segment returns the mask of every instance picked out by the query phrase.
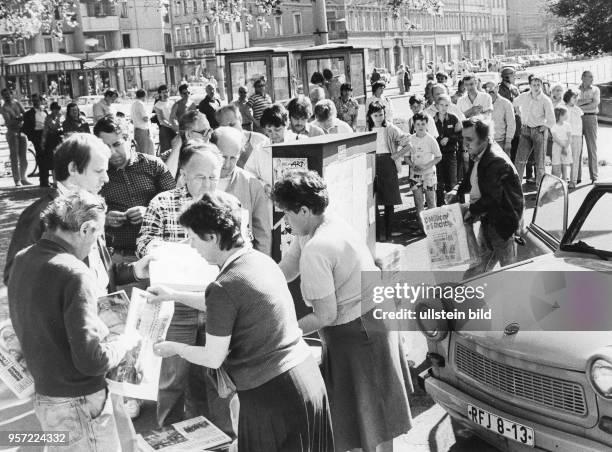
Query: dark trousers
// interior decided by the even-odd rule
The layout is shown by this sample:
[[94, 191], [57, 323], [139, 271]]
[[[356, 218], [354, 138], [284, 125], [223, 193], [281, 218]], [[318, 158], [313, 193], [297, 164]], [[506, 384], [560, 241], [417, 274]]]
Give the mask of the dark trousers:
[[457, 182], [457, 154], [455, 150], [451, 150], [450, 152], [442, 152], [442, 160], [436, 165], [437, 177], [437, 207], [441, 206], [445, 204], [445, 193], [453, 189]]
[[160, 154], [172, 148], [171, 142], [176, 135], [173, 129], [162, 125], [159, 126], [159, 127], [159, 152]]
[[44, 149], [40, 145], [42, 137], [42, 131], [34, 131], [36, 157], [39, 173], [39, 181], [41, 186], [49, 186], [49, 176], [53, 169], [53, 154], [55, 147], [61, 143], [61, 137], [58, 135], [48, 134]]

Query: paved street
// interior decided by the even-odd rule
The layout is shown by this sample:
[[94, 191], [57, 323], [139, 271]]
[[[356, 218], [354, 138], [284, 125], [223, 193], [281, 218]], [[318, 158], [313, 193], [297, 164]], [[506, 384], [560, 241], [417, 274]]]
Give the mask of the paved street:
[[[456, 442], [450, 426], [450, 420], [443, 410], [425, 394], [418, 392], [410, 399], [415, 425], [409, 434], [396, 441], [397, 451], [417, 451], [487, 452], [494, 450], [480, 440], [472, 439]], [[22, 210], [43, 192], [37, 188], [14, 188], [10, 177], [0, 177], [0, 272], [3, 268], [7, 247], [17, 219]], [[415, 269], [428, 268], [428, 259], [424, 239], [412, 239], [408, 233], [408, 225], [415, 218], [412, 213], [413, 203], [404, 177], [401, 189], [404, 203], [396, 215], [396, 230], [402, 232], [401, 236], [394, 238], [394, 242], [407, 246], [406, 250]], [[38, 430], [37, 421], [33, 414], [30, 401], [18, 401], [9, 393], [7, 388], [0, 385], [0, 430], [12, 430], [17, 429]], [[602, 180], [612, 180], [612, 126], [601, 125], [598, 141]], [[601, 77], [607, 72], [608, 79], [612, 79], [611, 68], [612, 57], [594, 62], [563, 63], [562, 67], [572, 69], [568, 74], [585, 69], [592, 63], [594, 72], [600, 71]], [[420, 333], [407, 335], [409, 350], [408, 358], [418, 366], [423, 361], [425, 354], [425, 342]], [[154, 413], [153, 404], [148, 403], [136, 424], [137, 430], [146, 430], [152, 427]], [[401, 116], [403, 112], [408, 111], [408, 95], [393, 98], [394, 109]], [[0, 320], [9, 316], [6, 304], [6, 287], [0, 283]], [[550, 73], [561, 69], [560, 65], [551, 65], [550, 67], [534, 68], [536, 72]], [[0, 161], [9, 158], [3, 136], [0, 141]], [[533, 193], [528, 195], [528, 206], [533, 206]], [[527, 219], [531, 219], [531, 207], [526, 214]]]

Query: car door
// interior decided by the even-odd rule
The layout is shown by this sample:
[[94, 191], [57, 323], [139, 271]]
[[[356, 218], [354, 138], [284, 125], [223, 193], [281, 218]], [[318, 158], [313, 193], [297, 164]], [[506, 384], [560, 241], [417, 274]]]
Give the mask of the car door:
[[526, 231], [517, 242], [517, 252], [518, 262], [527, 259], [557, 250], [560, 242], [567, 228], [568, 220], [568, 191], [566, 183], [556, 176], [545, 174], [541, 182], [533, 212], [531, 223], [527, 226]]

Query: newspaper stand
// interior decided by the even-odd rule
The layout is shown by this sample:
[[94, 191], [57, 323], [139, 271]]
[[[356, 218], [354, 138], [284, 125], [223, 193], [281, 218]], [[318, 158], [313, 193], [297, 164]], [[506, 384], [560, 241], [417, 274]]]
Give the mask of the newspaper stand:
[[[373, 256], [375, 252], [375, 227], [376, 211], [374, 191], [376, 132], [325, 135], [289, 143], [276, 144], [272, 146], [273, 181], [278, 180], [288, 169], [301, 168], [316, 171], [326, 180], [330, 197], [330, 210], [343, 217], [367, 243]], [[285, 224], [282, 212], [274, 209], [272, 256], [276, 261], [280, 261], [292, 238]], [[299, 278], [290, 285], [299, 318], [311, 311], [304, 304], [300, 291]]]

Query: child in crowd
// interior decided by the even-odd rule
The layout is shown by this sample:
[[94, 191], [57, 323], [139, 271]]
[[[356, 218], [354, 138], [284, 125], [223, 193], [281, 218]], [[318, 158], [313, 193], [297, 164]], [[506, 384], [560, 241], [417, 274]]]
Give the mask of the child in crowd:
[[420, 113], [428, 117], [427, 131], [432, 137], [437, 138], [438, 134], [435, 124], [432, 119], [425, 111], [426, 102], [424, 97], [420, 95], [412, 95], [409, 99], [409, 103], [413, 116], [408, 121], [408, 132], [413, 135], [415, 132], [414, 115]]
[[551, 133], [553, 141], [552, 150], [552, 174], [568, 181], [572, 164], [572, 154], [570, 148], [571, 132], [571, 126], [568, 121], [568, 112], [567, 108], [563, 106], [559, 106], [554, 109], [556, 123], [551, 129]]
[[437, 206], [444, 205], [445, 193], [453, 189], [457, 182], [457, 152], [461, 137], [462, 124], [458, 117], [448, 111], [451, 101], [450, 95], [443, 94], [437, 97], [436, 102], [437, 112], [434, 117], [434, 121], [438, 132], [438, 136], [437, 140], [442, 156], [442, 160], [438, 164], [436, 169], [437, 173]]
[[410, 136], [409, 142], [412, 145], [407, 154], [408, 162], [411, 168], [411, 174], [410, 183], [413, 193], [417, 215], [424, 209], [424, 199], [426, 200], [428, 208], [432, 208], [436, 206], [436, 187], [437, 183], [436, 166], [442, 159], [442, 155], [437, 140], [427, 132], [429, 118], [425, 115], [421, 113], [417, 113], [413, 117], [415, 129], [415, 134]]
[[409, 137], [397, 127], [387, 121], [385, 106], [376, 101], [369, 104], [366, 118], [368, 130], [377, 132], [376, 160], [376, 174], [377, 240], [381, 239], [382, 232], [378, 212], [378, 206], [384, 205], [384, 229], [387, 241], [391, 236], [391, 221], [394, 210], [394, 205], [401, 205], [402, 203], [399, 187], [398, 173], [401, 167], [401, 161], [403, 157], [410, 148]]
[[568, 113], [569, 121], [571, 128], [571, 134], [570, 145], [572, 156], [572, 166], [569, 187], [574, 189], [577, 183], [579, 169], [581, 162], [581, 157], [583, 140], [582, 135], [582, 120], [583, 112], [581, 108], [576, 105], [578, 96], [578, 92], [568, 89], [563, 96], [563, 101], [565, 102]]

